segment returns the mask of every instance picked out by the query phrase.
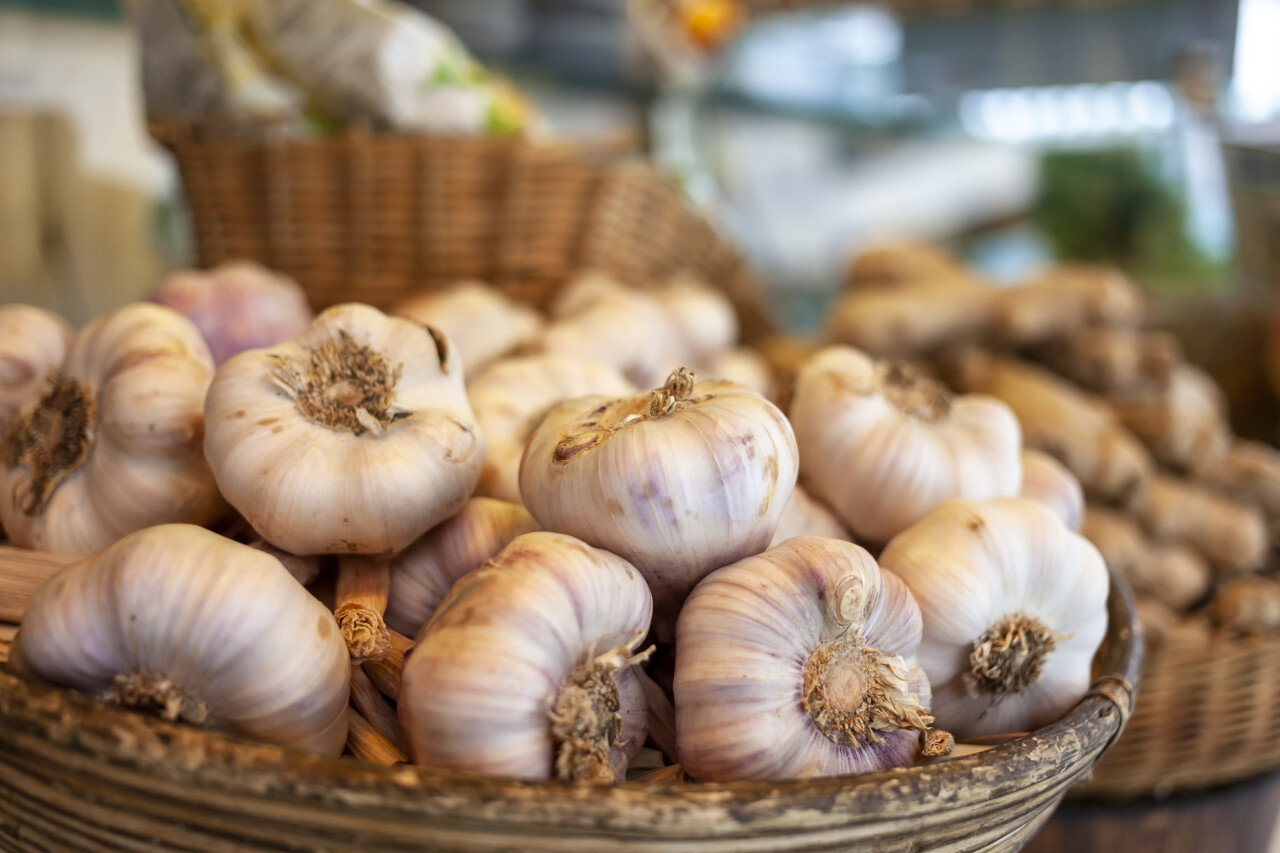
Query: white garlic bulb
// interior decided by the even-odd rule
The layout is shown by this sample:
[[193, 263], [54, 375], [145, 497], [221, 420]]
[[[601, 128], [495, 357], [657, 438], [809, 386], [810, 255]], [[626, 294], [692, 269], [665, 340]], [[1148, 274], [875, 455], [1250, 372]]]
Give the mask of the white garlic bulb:
[[768, 362], [757, 350], [747, 347], [736, 347], [714, 353], [703, 362], [699, 374], [709, 379], [717, 379], [735, 382], [751, 389], [771, 400], [777, 400], [775, 379]]
[[692, 592], [678, 617], [674, 682], [678, 754], [684, 770], [702, 781], [770, 780], [846, 774], [913, 764], [921, 735], [929, 729], [930, 686], [915, 657], [921, 638], [921, 613], [904, 584], [890, 573], [880, 571], [871, 555], [855, 544], [817, 537], [796, 537], [775, 548], [710, 573]]
[[921, 609], [924, 630], [918, 657], [933, 689], [933, 713], [939, 725], [962, 739], [991, 734], [1027, 731], [1057, 720], [1085, 695], [1091, 682], [1091, 661], [1106, 631], [1109, 581], [1103, 558], [1089, 541], [1068, 529], [1050, 509], [1036, 502], [1016, 497], [976, 502], [948, 501], [891, 540], [880, 556], [880, 567], [897, 575], [907, 584]]
[[730, 382], [695, 382], [692, 374], [682, 369], [671, 374], [666, 385], [650, 395], [614, 399], [597, 396], [563, 402], [550, 411], [531, 436], [520, 470], [521, 493], [527, 508], [545, 529], [563, 532], [623, 556], [643, 573], [653, 592], [658, 638], [667, 640], [680, 603], [697, 582], [710, 571], [765, 549], [772, 537], [797, 477], [797, 453], [791, 427], [778, 409], [756, 393]]
[[596, 781], [623, 780], [628, 759], [643, 746], [647, 713], [642, 691], [630, 668], [644, 657], [633, 654], [649, 628], [652, 602], [642, 576], [621, 558], [560, 534], [536, 532], [519, 536], [491, 560], [458, 581], [420, 633], [403, 671], [397, 711], [415, 764], [509, 777]]
[[392, 559], [387, 609], [384, 617], [389, 628], [407, 636], [413, 637], [430, 616], [457, 579], [494, 556], [519, 535], [537, 530], [537, 523], [522, 505], [483, 497], [475, 497], [468, 501], [460, 512], [433, 528]]
[[213, 523], [226, 511], [201, 449], [204, 397], [214, 371], [209, 350], [196, 327], [173, 309], [138, 302], [91, 321], [76, 336], [62, 366], [38, 396], [29, 399], [8, 425], [0, 458], [0, 521], [16, 545], [80, 555], [92, 553], [145, 526], [171, 522]]
[[1026, 448], [1021, 452], [1022, 482], [1018, 496], [1037, 501], [1050, 508], [1071, 530], [1080, 531], [1084, 516], [1085, 504], [1083, 490], [1079, 481], [1069, 469], [1055, 458], [1040, 450]]
[[4, 434], [7, 423], [26, 399], [40, 392], [49, 372], [62, 364], [73, 337], [72, 328], [58, 315], [31, 305], [17, 304], [0, 305], [0, 438]]
[[[732, 302], [724, 292], [713, 288], [691, 272], [681, 272], [650, 294], [666, 316], [679, 343], [683, 358], [700, 366], [706, 365], [716, 354], [731, 348], [738, 339], [739, 329], [738, 318]], [[712, 378], [732, 378], [724, 375]]]
[[223, 493], [262, 537], [291, 553], [389, 554], [404, 548], [437, 523], [459, 511], [474, 489], [484, 455], [484, 442], [467, 401], [460, 364], [446, 337], [404, 318], [389, 317], [368, 306], [348, 303], [325, 310], [304, 334], [277, 347], [241, 353], [219, 368], [207, 397], [205, 449]]
[[823, 349], [804, 363], [797, 373], [789, 413], [799, 446], [802, 482], [811, 494], [828, 504], [861, 541], [882, 543], [949, 498], [979, 499], [1015, 495], [1021, 482], [1021, 431], [1014, 413], [1000, 401], [981, 395], [953, 396], [942, 384], [904, 365], [875, 361], [852, 347], [834, 346]]
[[112, 703], [153, 711], [169, 719], [231, 729], [234, 733], [329, 755], [339, 755], [346, 741], [350, 669], [348, 654], [332, 614], [303, 588], [275, 558], [193, 525], [161, 525], [130, 534], [105, 550], [63, 569], [41, 588], [26, 611], [13, 652], [14, 667]]
[[488, 365], [532, 339], [546, 322], [538, 311], [507, 296], [496, 288], [479, 281], [459, 281], [443, 290], [413, 294], [396, 304], [391, 313], [440, 330], [457, 347], [467, 379], [474, 377]]
[[588, 395], [624, 396], [634, 394], [637, 389], [617, 368], [607, 363], [558, 354], [542, 354], [500, 360], [492, 364], [467, 385], [468, 397], [486, 443], [486, 455], [475, 493], [515, 503], [522, 502], [519, 486], [519, 465], [530, 435], [547, 410], [558, 402]]
[[801, 486], [797, 485], [792, 491], [791, 495], [784, 508], [769, 547], [775, 547], [790, 538], [803, 535], [818, 536], [848, 541], [852, 541], [851, 535], [842, 522], [826, 507], [807, 493]]

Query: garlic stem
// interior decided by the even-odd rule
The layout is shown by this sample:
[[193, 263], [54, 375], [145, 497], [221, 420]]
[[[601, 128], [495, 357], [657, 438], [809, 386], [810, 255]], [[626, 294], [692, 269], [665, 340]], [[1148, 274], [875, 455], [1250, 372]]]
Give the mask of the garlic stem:
[[560, 781], [584, 781], [609, 784], [615, 779], [610, 753], [618, 742], [623, 730], [618, 689], [614, 674], [624, 668], [642, 663], [654, 652], [654, 646], [632, 656], [626, 643], [596, 657], [593, 650], [588, 652], [588, 659], [571, 673], [549, 712], [551, 738], [556, 745], [555, 774]]
[[994, 624], [976, 640], [969, 657], [969, 670], [961, 676], [970, 695], [991, 694], [995, 703], [1007, 695], [1019, 693], [1039, 680], [1046, 659], [1062, 637], [1057, 636], [1042, 622], [1034, 617], [1021, 613], [1015, 613]]
[[0, 621], [19, 623], [32, 597], [45, 580], [67, 565], [80, 559], [76, 556], [33, 551], [5, 546], [0, 548]]
[[394, 701], [399, 699], [401, 679], [406, 653], [413, 647], [413, 641], [404, 635], [388, 629], [388, 636], [391, 650], [381, 659], [364, 661], [362, 669], [381, 693]]
[[183, 687], [168, 679], [157, 678], [139, 673], [127, 675], [116, 675], [113, 684], [100, 695], [100, 701], [155, 714], [168, 721], [180, 721], [196, 725], [204, 725], [210, 722], [208, 705], [191, 696]]
[[360, 715], [365, 720], [381, 735], [401, 752], [407, 755], [407, 746], [395, 710], [359, 665], [353, 665], [351, 675], [351, 702]]
[[347, 747], [357, 759], [386, 766], [408, 763], [408, 758], [404, 751], [399, 748], [381, 734], [372, 724], [353, 709], [348, 707], [348, 732]]
[[667, 416], [680, 408], [682, 404], [688, 401], [695, 383], [696, 375], [686, 367], [682, 366], [669, 375], [663, 387], [654, 391], [648, 415], [652, 418], [659, 418]]
[[805, 666], [802, 705], [819, 731], [833, 743], [858, 748], [881, 742], [880, 732], [914, 729], [926, 734], [934, 718], [927, 714], [909, 687], [905, 666], [900, 656], [888, 656], [867, 645], [865, 638], [856, 632], [847, 632], [815, 648]]
[[60, 373], [54, 373], [50, 378], [50, 388], [41, 398], [37, 407], [13, 418], [4, 434], [3, 447], [3, 464], [10, 469], [22, 465], [30, 469], [31, 478], [26, 490], [17, 501], [19, 509], [28, 516], [39, 515], [60, 483], [85, 461], [94, 443], [97, 423], [97, 411], [92, 390], [85, 383]]
[[390, 638], [384, 621], [390, 578], [391, 557], [387, 555], [347, 555], [339, 558], [335, 597], [335, 615], [354, 662], [359, 663], [384, 657], [390, 650]]

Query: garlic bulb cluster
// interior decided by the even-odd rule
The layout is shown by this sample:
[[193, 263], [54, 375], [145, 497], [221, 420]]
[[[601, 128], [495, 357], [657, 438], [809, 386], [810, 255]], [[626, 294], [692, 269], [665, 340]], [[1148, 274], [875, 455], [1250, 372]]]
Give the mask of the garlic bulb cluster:
[[347, 651], [331, 613], [294, 580], [275, 558], [192, 525], [159, 525], [126, 536], [107, 549], [63, 569], [40, 589], [25, 613], [13, 652], [14, 668], [124, 706], [153, 711], [168, 719], [227, 729], [241, 735], [329, 755], [340, 753], [346, 740], [350, 668]]
[[644, 744], [647, 713], [642, 690], [630, 669], [645, 656], [634, 653], [650, 627], [651, 599], [643, 577], [623, 559], [562, 534], [535, 532], [517, 537], [495, 557], [457, 582], [423, 629], [404, 669], [397, 710], [415, 764], [513, 777], [607, 782], [622, 779], [628, 759]]
[[591, 395], [618, 397], [635, 394], [636, 388], [617, 368], [607, 363], [558, 354], [542, 354], [498, 360], [467, 385], [468, 397], [486, 443], [486, 454], [476, 490], [477, 494], [515, 503], [522, 502], [519, 485], [519, 465], [530, 435], [547, 410], [560, 401]]
[[1000, 401], [980, 395], [953, 396], [942, 384], [902, 364], [875, 361], [852, 347], [836, 346], [820, 350], [797, 371], [789, 412], [799, 448], [802, 483], [815, 496], [830, 505], [860, 541], [881, 543], [915, 522], [946, 499], [978, 499], [1015, 495], [1021, 482], [1021, 433], [1017, 417]]
[[922, 632], [920, 611], [904, 584], [890, 573], [882, 573], [867, 551], [855, 545], [819, 537], [794, 537], [778, 547], [710, 573], [691, 593], [676, 623], [677, 656], [674, 682], [678, 751], [682, 766], [693, 778], [706, 781], [767, 780], [846, 774], [912, 764], [920, 750], [918, 743], [931, 726], [929, 681], [915, 659]]
[[1105, 634], [1109, 580], [1103, 558], [1089, 541], [1069, 530], [1048, 507], [1018, 497], [975, 502], [948, 501], [890, 541], [880, 556], [880, 567], [901, 577], [922, 609], [923, 635], [917, 655], [933, 689], [933, 712], [939, 725], [963, 739], [990, 734], [1027, 731], [1058, 719], [1084, 696], [1091, 682], [1091, 661]]
[[797, 477], [797, 450], [790, 424], [777, 408], [756, 393], [728, 382], [695, 382], [692, 374], [683, 369], [673, 372], [664, 386], [649, 395], [618, 398], [594, 396], [564, 402], [551, 409], [531, 436], [520, 469], [521, 494], [531, 513], [545, 529], [563, 532], [623, 556], [643, 573], [653, 592], [658, 638], [668, 639], [679, 605], [697, 582], [710, 571], [763, 550], [769, 544]]
[[495, 288], [479, 281], [461, 281], [445, 289], [415, 294], [397, 303], [391, 313], [440, 330], [457, 348], [467, 379], [475, 377], [488, 365], [534, 338], [545, 323], [541, 314], [535, 309], [511, 299]]
[[145, 526], [172, 522], [213, 524], [226, 509], [201, 449], [204, 426], [202, 407], [214, 371], [210, 353], [195, 325], [169, 308], [138, 302], [91, 321], [76, 336], [61, 367], [11, 419], [0, 450], [0, 520], [11, 539], [20, 546], [80, 555], [92, 553]]
[[390, 582], [385, 620], [391, 629], [410, 637], [414, 636], [431, 615], [456, 580], [493, 557], [516, 537], [537, 529], [536, 522], [522, 505], [476, 496], [469, 501], [460, 512], [433, 528], [418, 540], [393, 558], [390, 565]]
[[276, 347], [242, 353], [219, 368], [205, 403], [206, 426], [205, 449], [223, 495], [265, 539], [291, 553], [391, 554], [406, 547], [433, 526], [459, 511], [474, 489], [484, 455], [484, 443], [466, 397], [460, 362], [445, 336], [405, 319], [389, 317], [365, 305], [349, 304], [327, 309], [301, 336]]
[[175, 273], [166, 278], [149, 297], [150, 301], [172, 308], [190, 319], [200, 330], [208, 344], [216, 365], [220, 365], [232, 356], [244, 350], [275, 345], [301, 334], [314, 318], [303, 288], [290, 278], [251, 261], [230, 261], [206, 271], [186, 270]]
[[8, 422], [27, 398], [39, 392], [49, 372], [62, 364], [73, 336], [72, 328], [58, 315], [34, 306], [19, 304], [0, 305], [0, 438], [4, 433]]

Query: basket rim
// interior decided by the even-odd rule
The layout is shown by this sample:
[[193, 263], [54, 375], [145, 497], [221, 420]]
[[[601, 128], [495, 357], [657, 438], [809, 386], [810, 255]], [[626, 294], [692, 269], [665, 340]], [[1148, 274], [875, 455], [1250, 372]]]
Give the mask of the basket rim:
[[[182, 784], [199, 786], [203, 800], [249, 795], [268, 810], [272, 802], [317, 807], [334, 814], [373, 805], [396, 818], [462, 826], [502, 822], [506, 829], [576, 833], [605, 830], [650, 838], [702, 838], [725, 834], [726, 822], [738, 833], [816, 832], [875, 824], [889, 818], [898, 823], [945, 824], [950, 813], [961, 809], [996, 813], [1014, 803], [1030, 800], [1053, 784], [1058, 794], [1085, 775], [1118, 737], [1130, 715], [1141, 674], [1143, 648], [1131, 591], [1113, 577], [1108, 603], [1107, 647], [1099, 676], [1084, 699], [1057, 722], [980, 753], [939, 762], [849, 776], [776, 782], [640, 783], [606, 786], [497, 778], [404, 765], [385, 767], [343, 758], [314, 756], [283, 747], [149, 719], [125, 710], [102, 707], [80, 695], [16, 676], [7, 665], [0, 665], [0, 756], [41, 753], [64, 770], [88, 770], [102, 764], [164, 795]], [[477, 804], [525, 803], [537, 809], [468, 811]]]

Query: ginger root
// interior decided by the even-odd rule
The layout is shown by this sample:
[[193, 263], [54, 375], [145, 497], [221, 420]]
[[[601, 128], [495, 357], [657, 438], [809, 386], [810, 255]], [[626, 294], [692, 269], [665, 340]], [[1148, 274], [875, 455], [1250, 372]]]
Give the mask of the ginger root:
[[1269, 633], [1280, 630], [1280, 584], [1271, 578], [1262, 576], [1244, 576], [1230, 580], [1218, 589], [1208, 609], [1209, 618], [1219, 629], [1247, 635]]
[[1214, 467], [1227, 452], [1232, 442], [1232, 432], [1227, 420], [1225, 400], [1220, 388], [1205, 372], [1189, 364], [1182, 364], [1174, 370], [1165, 384], [1133, 393], [1111, 395], [1109, 399], [1122, 423], [1142, 440], [1160, 462], [1176, 470], [1188, 471]]
[[1266, 515], [1273, 538], [1280, 542], [1280, 452], [1263, 442], [1236, 440], [1214, 464], [1196, 469], [1198, 478], [1209, 486], [1239, 500], [1257, 505]]
[[907, 358], [930, 353], [942, 347], [977, 341], [988, 334], [995, 319], [999, 290], [970, 279], [954, 278], [947, 280], [928, 280], [911, 286], [893, 289], [851, 290], [836, 299], [827, 317], [827, 338], [830, 342], [849, 344], [877, 358]]
[[1225, 572], [1248, 571], [1260, 568], [1266, 560], [1269, 548], [1268, 528], [1262, 512], [1255, 506], [1235, 500], [1192, 481], [1158, 473], [1151, 478], [1135, 513], [1147, 531], [1157, 540], [1185, 543], [1199, 551], [1217, 568]]
[[1112, 571], [1126, 579], [1140, 597], [1149, 597], [1179, 613], [1185, 613], [1205, 599], [1212, 586], [1214, 573], [1208, 561], [1191, 547], [1180, 543], [1152, 542], [1133, 516], [1096, 506], [1088, 506], [1086, 510], [1081, 533], [1095, 545]]
[[1167, 332], [1101, 326], [1082, 328], [1043, 344], [1035, 350], [1035, 356], [1057, 372], [1087, 389], [1102, 393], [1133, 392], [1144, 389], [1164, 387], [1183, 360], [1182, 347], [1177, 337]]
[[1145, 320], [1147, 309], [1143, 293], [1119, 271], [1109, 266], [1081, 265], [1057, 265], [1034, 282], [1001, 291], [996, 326], [999, 339], [1015, 346], [1025, 346], [1058, 338], [1089, 325], [1122, 326], [1136, 327]]

